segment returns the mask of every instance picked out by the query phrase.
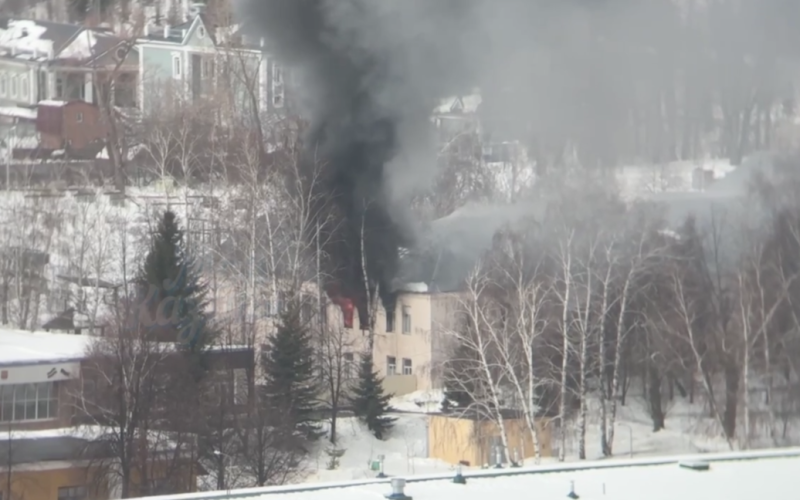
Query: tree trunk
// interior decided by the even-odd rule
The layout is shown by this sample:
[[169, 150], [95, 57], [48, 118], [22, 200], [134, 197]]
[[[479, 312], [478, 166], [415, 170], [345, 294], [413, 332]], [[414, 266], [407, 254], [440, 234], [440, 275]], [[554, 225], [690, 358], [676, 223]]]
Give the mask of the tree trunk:
[[733, 439], [735, 435], [739, 385], [740, 377], [739, 370], [735, 363], [728, 361], [725, 367], [725, 384], [726, 390], [725, 407], [723, 421], [723, 429], [726, 437], [729, 441]]
[[584, 460], [586, 457], [585, 443], [586, 445], [586, 418], [588, 409], [587, 404], [588, 394], [586, 376], [586, 366], [588, 362], [588, 342], [586, 336], [586, 331], [582, 332], [581, 346], [579, 383], [580, 411], [578, 423], [579, 455], [579, 459]]
[[649, 367], [648, 371], [649, 383], [648, 400], [654, 433], [665, 428], [665, 417], [662, 406], [661, 383], [662, 383], [661, 376], [654, 361], [648, 361]]
[[620, 305], [619, 317], [616, 326], [615, 346], [614, 359], [612, 369], [612, 391], [610, 395], [610, 400], [611, 406], [607, 432], [608, 440], [608, 453], [610, 456], [613, 450], [613, 445], [617, 407], [616, 398], [619, 391], [620, 377], [620, 369], [623, 351], [626, 347], [624, 340], [625, 317], [627, 310], [628, 299], [634, 271], [630, 269], [627, 278], [623, 287]]

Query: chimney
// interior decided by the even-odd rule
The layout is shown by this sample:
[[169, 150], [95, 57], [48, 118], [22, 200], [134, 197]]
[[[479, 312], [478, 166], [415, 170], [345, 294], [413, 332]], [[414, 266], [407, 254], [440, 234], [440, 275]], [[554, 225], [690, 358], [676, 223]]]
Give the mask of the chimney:
[[169, 38], [170, 34], [170, 26], [169, 24], [165, 24], [164, 29], [164, 35], [163, 33], [164, 38]]
[[150, 27], [149, 23], [146, 23], [144, 27], [144, 33], [145, 37], [149, 37], [150, 33]]

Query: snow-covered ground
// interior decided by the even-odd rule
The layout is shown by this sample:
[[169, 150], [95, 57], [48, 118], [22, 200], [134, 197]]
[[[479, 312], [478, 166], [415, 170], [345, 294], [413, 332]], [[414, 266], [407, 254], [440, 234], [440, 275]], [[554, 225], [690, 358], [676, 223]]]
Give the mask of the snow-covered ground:
[[708, 159], [704, 160], [669, 162], [662, 165], [631, 165], [619, 167], [615, 172], [620, 195], [625, 200], [633, 200], [637, 198], [653, 194], [669, 192], [690, 192], [699, 191], [698, 187], [693, 185], [693, 173], [697, 168], [711, 173], [715, 181], [723, 178], [736, 169], [727, 159]]
[[[398, 419], [389, 439], [383, 441], [377, 440], [353, 417], [338, 419], [338, 447], [345, 450], [337, 469], [329, 470], [327, 464], [331, 457], [324, 451], [330, 448], [328, 441], [321, 443], [308, 464], [307, 483], [358, 480], [376, 477], [376, 472], [370, 469], [370, 463], [383, 455], [385, 474], [408, 476], [439, 473], [455, 470], [453, 466], [439, 460], [427, 458], [428, 434], [426, 412], [437, 412], [440, 393], [418, 393], [392, 399], [392, 405], [397, 411], [407, 412], [395, 415]], [[632, 396], [626, 406], [619, 407], [615, 444], [615, 457], [622, 459], [667, 456], [730, 451], [725, 440], [714, 436], [706, 418], [707, 411], [702, 403], [666, 405], [668, 411], [666, 429], [654, 433], [643, 402]], [[595, 411], [589, 411], [587, 434], [587, 459], [592, 460], [601, 458], [599, 430]], [[567, 461], [577, 461], [577, 434], [570, 425], [566, 447]], [[541, 459], [540, 464], [556, 463], [556, 458], [548, 457]], [[524, 460], [526, 465], [535, 465], [533, 457]]]
[[427, 458], [427, 417], [421, 414], [397, 414], [397, 420], [389, 438], [383, 441], [374, 438], [356, 418], [350, 417], [339, 419], [337, 448], [345, 450], [337, 468], [333, 470], [328, 470], [329, 454], [325, 451], [331, 447], [327, 441], [320, 443], [316, 452], [307, 465], [309, 474], [305, 480], [309, 482], [324, 482], [354, 480], [374, 478], [377, 474], [370, 466], [372, 462], [384, 457], [384, 472], [389, 475], [411, 475], [441, 473], [453, 470], [453, 466], [441, 461]]

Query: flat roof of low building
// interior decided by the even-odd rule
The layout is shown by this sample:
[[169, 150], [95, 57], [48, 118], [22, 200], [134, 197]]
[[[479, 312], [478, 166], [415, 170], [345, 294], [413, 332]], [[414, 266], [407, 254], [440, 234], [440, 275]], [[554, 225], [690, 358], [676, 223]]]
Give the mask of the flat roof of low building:
[[[750, 500], [765, 497], [790, 497], [796, 488], [797, 472], [800, 468], [800, 448], [746, 453], [741, 453], [632, 460], [620, 459], [515, 469], [474, 471], [465, 472], [466, 484], [455, 484], [450, 476], [409, 476], [403, 493], [414, 500], [485, 500], [489, 498], [536, 498], [551, 499], [566, 498], [572, 487], [580, 499], [649, 500], [707, 500], [711, 499]], [[386, 498], [392, 492], [389, 479], [323, 485], [313, 484], [151, 497], [163, 500], [257, 499], [264, 500], [373, 500]], [[710, 468], [704, 471], [688, 469], [679, 465], [689, 461], [710, 463]]]
[[7, 366], [53, 362], [73, 361], [83, 359], [93, 338], [88, 336], [25, 331], [0, 329], [0, 366]]
[[[92, 342], [98, 340], [97, 336], [14, 330], [0, 329], [0, 366], [30, 365], [34, 364], [73, 361], [85, 359]], [[209, 348], [211, 352], [218, 353], [253, 350], [251, 346], [237, 345], [220, 345]]]

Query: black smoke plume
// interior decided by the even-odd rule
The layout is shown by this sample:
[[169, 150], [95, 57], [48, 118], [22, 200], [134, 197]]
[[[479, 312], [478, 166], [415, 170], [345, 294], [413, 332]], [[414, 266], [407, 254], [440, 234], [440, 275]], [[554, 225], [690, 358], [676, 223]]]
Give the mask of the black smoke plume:
[[305, 143], [308, 163], [323, 162], [323, 182], [318, 184], [322, 201], [333, 199], [338, 223], [324, 226], [322, 238], [328, 262], [323, 271], [332, 279], [327, 288], [332, 298], [349, 298], [358, 307], [362, 326], [367, 324], [361, 249], [362, 233], [371, 292], [377, 285], [385, 309], [393, 312], [395, 303], [394, 282], [399, 263], [399, 248], [411, 246], [413, 234], [408, 215], [409, 195], [433, 176], [435, 161], [429, 131], [430, 113], [440, 97], [452, 94], [469, 77], [458, 63], [466, 47], [460, 37], [441, 37], [447, 25], [460, 25], [467, 3], [462, 0], [403, 1], [357, 0], [241, 0], [240, 10], [250, 33], [264, 38], [270, 51], [291, 68], [301, 92], [301, 115], [311, 122]]

